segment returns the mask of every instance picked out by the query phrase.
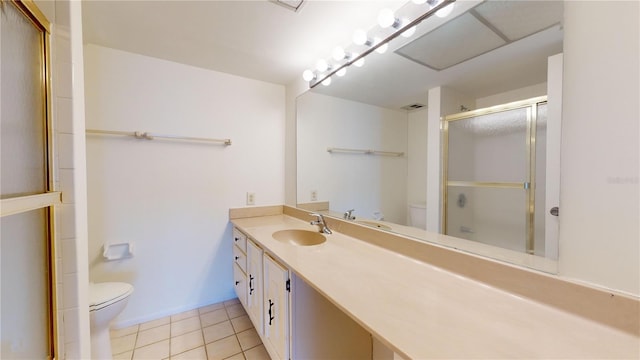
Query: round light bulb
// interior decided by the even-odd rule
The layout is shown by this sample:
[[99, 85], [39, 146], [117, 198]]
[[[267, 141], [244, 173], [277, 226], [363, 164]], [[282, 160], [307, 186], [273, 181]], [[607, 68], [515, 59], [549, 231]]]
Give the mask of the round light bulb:
[[[374, 50], [378, 53], [383, 54], [387, 51], [388, 47], [388, 43], [385, 43]], [[375, 42], [376, 44], [380, 42], [381, 40], [377, 38], [376, 37]]]
[[395, 16], [393, 11], [387, 8], [380, 10], [378, 17], [378, 24], [383, 28], [387, 28], [393, 25], [396, 21]]
[[311, 70], [308, 69], [303, 72], [303, 79], [308, 82], [314, 79], [315, 77], [315, 75], [312, 70]]
[[447, 17], [451, 13], [453, 9], [455, 4], [453, 3], [450, 4], [441, 9], [436, 12], [436, 16], [440, 17], [441, 18]]
[[353, 37], [353, 42], [357, 45], [364, 45], [369, 40], [365, 31], [361, 29], [358, 29], [354, 32]]
[[[413, 26], [401, 33], [402, 37], [412, 37], [416, 32], [416, 28], [417, 27]], [[401, 27], [406, 27], [409, 22], [409, 20], [403, 19], [402, 22]]]
[[345, 75], [347, 70], [346, 71], [346, 67], [342, 67], [344, 68], [339, 69], [336, 73], [337, 76], [341, 77]]
[[316, 68], [319, 72], [323, 72], [327, 70], [329, 67], [329, 66], [326, 60], [322, 59], [319, 59], [316, 64]]
[[412, 0], [413, 3], [419, 5], [423, 4], [428, 0]]
[[327, 86], [329, 86], [331, 83], [331, 77], [328, 78], [322, 81], [322, 85]]
[[333, 54], [332, 55], [334, 60], [339, 61], [345, 59], [346, 55], [346, 54], [343, 48], [339, 46], [333, 50]]

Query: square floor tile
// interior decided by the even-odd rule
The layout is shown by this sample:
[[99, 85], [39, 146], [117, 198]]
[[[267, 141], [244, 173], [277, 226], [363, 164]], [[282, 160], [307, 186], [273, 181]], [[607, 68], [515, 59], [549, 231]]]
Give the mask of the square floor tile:
[[245, 351], [258, 345], [262, 344], [261, 340], [258, 334], [254, 328], [247, 330], [236, 334], [237, 337], [243, 351]]
[[234, 298], [224, 302], [224, 305], [227, 306], [237, 304], [241, 303], [240, 302], [238, 298]]
[[142, 359], [150, 359], [157, 360], [164, 359], [169, 357], [170, 341], [168, 339], [163, 341], [146, 346], [139, 348], [135, 348], [133, 355], [133, 360]]
[[114, 329], [110, 330], [110, 337], [113, 338], [121, 337], [127, 335], [134, 334], [138, 332], [139, 325], [135, 325], [131, 326], [119, 329]]
[[247, 314], [244, 308], [241, 304], [235, 304], [233, 305], [227, 306], [226, 308], [229, 318], [233, 318], [241, 316]]
[[203, 332], [205, 344], [222, 339], [223, 338], [233, 335], [235, 333], [230, 321], [229, 320], [207, 327], [203, 328]]
[[211, 360], [225, 359], [233, 355], [240, 353], [241, 349], [235, 335], [210, 343], [206, 346], [206, 350], [208, 355], [208, 359]]
[[238, 317], [230, 320], [236, 333], [238, 333], [249, 329], [253, 327], [252, 323], [247, 315], [243, 315], [245, 316]]
[[111, 348], [113, 354], [117, 354], [132, 350], [134, 349], [136, 341], [136, 333], [132, 334], [114, 338], [111, 339]]
[[198, 330], [171, 338], [170, 347], [172, 356], [204, 345], [202, 331]]
[[207, 360], [207, 356], [206, 351], [204, 346], [199, 347], [171, 357], [171, 360]]
[[201, 322], [203, 327], [209, 326], [215, 324], [228, 320], [228, 316], [226, 310], [224, 309], [218, 309], [220, 310], [216, 310], [200, 315]]
[[192, 310], [173, 315], [171, 317], [171, 322], [174, 322], [200, 315], [197, 309], [193, 309], [195, 310]]
[[136, 348], [138, 348], [170, 338], [170, 324], [166, 324], [161, 326], [152, 328], [147, 330], [139, 331], [138, 336], [136, 343]]
[[170, 323], [170, 317], [165, 317], [163, 318], [162, 318], [147, 322], [140, 324], [139, 331], [151, 329], [150, 328], [156, 327]]
[[114, 354], [112, 357], [113, 360], [132, 360], [133, 350], [130, 351], [118, 354]]
[[245, 355], [244, 357], [243, 353], [239, 353], [237, 354], [232, 356], [225, 359], [223, 360], [245, 360]]
[[212, 304], [198, 309], [199, 313], [202, 314], [215, 310], [222, 309], [224, 308], [224, 304], [222, 303], [215, 303], [217, 304]]
[[196, 317], [192, 317], [177, 321], [171, 323], [171, 337], [181, 335], [193, 331], [201, 329], [200, 319], [197, 315]]
[[269, 355], [264, 346], [265, 345], [260, 345], [248, 350], [244, 352], [244, 354], [247, 360], [271, 360], [270, 356]]

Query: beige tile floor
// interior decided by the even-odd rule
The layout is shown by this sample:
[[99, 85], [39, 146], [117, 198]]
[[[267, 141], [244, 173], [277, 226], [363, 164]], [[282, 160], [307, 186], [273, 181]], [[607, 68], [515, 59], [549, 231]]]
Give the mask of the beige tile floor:
[[236, 299], [215, 304], [145, 323], [111, 331], [111, 335], [113, 359], [152, 359], [157, 360], [172, 359], [202, 359], [207, 360], [220, 359], [247, 360], [270, 359], [256, 331], [239, 301]]

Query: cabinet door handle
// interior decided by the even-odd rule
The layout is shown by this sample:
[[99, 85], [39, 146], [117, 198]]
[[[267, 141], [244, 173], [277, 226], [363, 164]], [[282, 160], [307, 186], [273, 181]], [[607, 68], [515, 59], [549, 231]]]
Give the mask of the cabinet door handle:
[[240, 240], [238, 239], [240, 238], [236, 237], [234, 238], [236, 242]]
[[249, 286], [250, 290], [249, 294], [252, 295], [252, 293], [254, 290], [252, 282], [254, 279], [254, 278], [250, 273], [250, 277]]
[[237, 286], [240, 282], [241, 281], [235, 281], [235, 285]]
[[272, 308], [275, 303], [270, 299], [269, 300], [269, 308], [268, 312], [269, 316], [269, 324], [271, 327], [272, 323], [272, 319], [273, 321], [275, 317], [273, 316], [275, 315], [273, 311], [272, 313]]
[[238, 256], [235, 256], [235, 257], [236, 262], [239, 258]]

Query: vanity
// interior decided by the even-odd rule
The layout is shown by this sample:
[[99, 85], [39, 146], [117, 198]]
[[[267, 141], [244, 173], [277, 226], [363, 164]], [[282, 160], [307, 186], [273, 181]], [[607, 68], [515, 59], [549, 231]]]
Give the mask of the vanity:
[[285, 206], [231, 210], [230, 218], [234, 228], [234, 272], [236, 292], [262, 339], [268, 352], [273, 359], [324, 358], [424, 359], [431, 358], [636, 358], [640, 357], [639, 302], [635, 298], [574, 283], [546, 274], [517, 267], [453, 249], [378, 230], [355, 222], [331, 218], [326, 221], [333, 234], [321, 234], [326, 240], [317, 244], [297, 243], [273, 235], [280, 231], [300, 231], [295, 235], [318, 232], [318, 227], [310, 225], [312, 218], [307, 211]]

